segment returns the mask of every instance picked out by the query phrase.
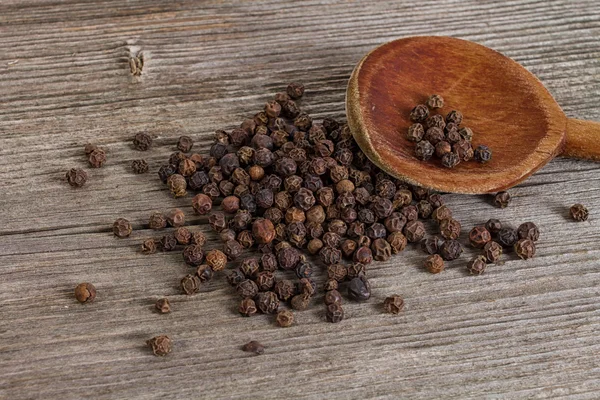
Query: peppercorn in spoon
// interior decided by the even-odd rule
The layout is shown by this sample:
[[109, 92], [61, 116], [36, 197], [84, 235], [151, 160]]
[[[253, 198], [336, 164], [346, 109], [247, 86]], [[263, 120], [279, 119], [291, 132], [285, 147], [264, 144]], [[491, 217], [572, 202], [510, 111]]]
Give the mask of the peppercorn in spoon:
[[[557, 155], [568, 157], [600, 161], [600, 123], [567, 118], [552, 96], [536, 77], [515, 61], [495, 51], [473, 42], [447, 37], [409, 37], [384, 44], [367, 54], [355, 68], [348, 85], [346, 100], [348, 123], [357, 142], [365, 154], [378, 166], [388, 173], [410, 183], [445, 192], [468, 193], [487, 193], [507, 189], [521, 182]], [[409, 114], [416, 104], [423, 103], [433, 93], [443, 96], [446, 106], [441, 110], [444, 114], [454, 109], [463, 112], [463, 124], [475, 131], [473, 145], [486, 144], [494, 153], [489, 163], [461, 163], [450, 170], [433, 161], [421, 161], [415, 157], [414, 143], [408, 140], [406, 132], [411, 124]]]

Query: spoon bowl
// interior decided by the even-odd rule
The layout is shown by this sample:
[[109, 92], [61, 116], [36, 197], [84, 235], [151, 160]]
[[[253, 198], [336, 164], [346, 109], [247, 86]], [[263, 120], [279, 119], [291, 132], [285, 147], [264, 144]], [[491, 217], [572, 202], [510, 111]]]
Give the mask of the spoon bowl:
[[[349, 81], [346, 99], [346, 108], [349, 126], [359, 146], [374, 163], [388, 173], [409, 183], [445, 192], [470, 193], [484, 193], [500, 191], [516, 185], [559, 154], [580, 158], [600, 160], [600, 123], [568, 119], [551, 95], [536, 77], [515, 61], [491, 49], [469, 41], [446, 37], [411, 37], [390, 42], [371, 51], [357, 65]], [[440, 94], [444, 99], [444, 108], [436, 111], [445, 116], [450, 110], [460, 110], [464, 116], [461, 126], [470, 127], [474, 132], [473, 145], [486, 144], [494, 153], [490, 162], [483, 164], [474, 161], [462, 162], [453, 169], [444, 168], [438, 160], [421, 161], [414, 156], [415, 143], [408, 140], [406, 133], [412, 123], [409, 118], [410, 111], [415, 105], [424, 103], [430, 94]]]

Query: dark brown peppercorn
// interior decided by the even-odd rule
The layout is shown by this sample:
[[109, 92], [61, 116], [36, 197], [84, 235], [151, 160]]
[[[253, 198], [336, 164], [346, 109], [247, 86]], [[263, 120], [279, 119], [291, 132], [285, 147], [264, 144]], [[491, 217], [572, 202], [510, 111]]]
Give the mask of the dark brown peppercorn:
[[183, 211], [179, 209], [172, 209], [167, 215], [167, 221], [170, 226], [175, 227], [183, 226], [185, 222], [185, 215]]
[[500, 244], [494, 241], [490, 241], [485, 245], [483, 250], [483, 254], [486, 258], [487, 262], [492, 263], [496, 263], [500, 258], [503, 252], [502, 247]]
[[94, 301], [96, 297], [96, 289], [94, 285], [86, 282], [87, 283], [82, 283], [77, 286], [74, 291], [76, 300], [81, 303], [90, 303]]
[[461, 230], [461, 226], [460, 222], [452, 218], [446, 219], [440, 222], [439, 229], [440, 227], [440, 235], [446, 239], [456, 239], [460, 236]]
[[93, 151], [93, 152], [89, 154], [88, 159], [90, 166], [94, 168], [101, 168], [104, 164], [106, 161], [106, 155], [105, 151], [99, 148], [98, 148]]
[[263, 270], [273, 272], [277, 270], [278, 266], [277, 257], [276, 255], [269, 252], [262, 255], [260, 259], [260, 262]]
[[[393, 197], [393, 205], [395, 209], [399, 209], [412, 203], [412, 192], [407, 189], [401, 189], [397, 190]], [[366, 196], [368, 201], [369, 197], [368, 192]], [[366, 191], [363, 187], [362, 189]]]
[[277, 296], [274, 292], [268, 291], [266, 292], [261, 292], [257, 294], [255, 301], [258, 308], [262, 313], [267, 314], [272, 314], [276, 313], [279, 307], [280, 302]]
[[287, 270], [291, 270], [295, 268], [300, 259], [300, 255], [297, 249], [290, 247], [281, 250], [277, 255], [278, 263], [281, 269]]
[[444, 154], [441, 159], [441, 163], [443, 167], [449, 168], [453, 168], [457, 166], [460, 162], [460, 158], [459, 157], [456, 153], [450, 152], [445, 154]]
[[344, 257], [349, 258], [351, 258], [354, 253], [358, 247], [358, 246], [357, 242], [351, 239], [346, 239], [341, 243], [340, 248], [341, 251]]
[[419, 104], [412, 109], [410, 113], [410, 120], [414, 122], [424, 122], [427, 118], [429, 115], [429, 110], [426, 105], [420, 104]]
[[344, 313], [341, 304], [334, 303], [334, 304], [327, 305], [326, 312], [326, 318], [328, 322], [334, 323], [338, 323], [342, 321], [344, 317]]
[[303, 84], [299, 83], [293, 82], [287, 86], [286, 92], [290, 98], [295, 100], [300, 98], [303, 96], [305, 88]]
[[496, 219], [490, 219], [486, 222], [485, 227], [492, 235], [496, 235], [502, 228], [502, 224], [500, 220]]
[[272, 290], [275, 284], [275, 276], [272, 272], [266, 271], [264, 271], [257, 274], [255, 281], [256, 282], [259, 289], [259, 291], [267, 291]]
[[343, 282], [346, 278], [347, 274], [347, 269], [344, 265], [340, 264], [332, 264], [327, 267], [327, 275], [329, 279], [333, 279], [339, 282]]
[[432, 213], [431, 217], [435, 222], [440, 223], [444, 220], [452, 218], [452, 212], [447, 206], [443, 205], [439, 207], [434, 209]]
[[100, 147], [94, 144], [89, 143], [84, 146], [84, 151], [86, 155], [88, 155], [92, 153], [92, 152]]
[[429, 219], [433, 211], [433, 207], [429, 202], [425, 200], [420, 200], [416, 205], [417, 210], [418, 212], [418, 216], [423, 219]]
[[471, 245], [476, 248], [483, 248], [486, 244], [492, 240], [490, 232], [483, 226], [475, 226], [469, 233], [469, 240]]
[[336, 264], [340, 262], [341, 260], [341, 251], [331, 247], [325, 246], [319, 251], [319, 255], [323, 263], [327, 265]]
[[162, 237], [159, 242], [161, 247], [163, 251], [171, 251], [175, 250], [177, 245], [177, 241], [173, 235], [169, 234]]
[[324, 245], [322, 241], [318, 238], [314, 238], [309, 241], [307, 245], [307, 249], [310, 254], [317, 254], [321, 249]]
[[537, 226], [532, 222], [525, 222], [518, 227], [517, 231], [519, 239], [529, 239], [535, 242], [539, 239], [539, 230]]
[[536, 248], [535, 244], [532, 240], [528, 239], [521, 239], [514, 245], [514, 249], [517, 255], [522, 259], [526, 260], [534, 257], [536, 253]]
[[433, 114], [435, 115], [430, 115], [425, 122], [426, 127], [429, 128], [435, 127], [444, 130], [445, 126], [446, 128], [446, 123], [443, 116], [438, 114]]
[[245, 344], [242, 348], [242, 350], [246, 352], [250, 352], [256, 354], [256, 355], [260, 355], [264, 353], [264, 346], [258, 342], [256, 341], [252, 341]]
[[443, 244], [444, 240], [440, 237], [438, 236], [431, 236], [421, 241], [421, 249], [426, 253], [431, 255], [436, 254], [438, 253], [439, 249], [439, 247]]
[[361, 275], [361, 276], [354, 278], [349, 282], [348, 287], [348, 296], [351, 300], [358, 301], [365, 301], [369, 299], [371, 295], [371, 290], [369, 282], [365, 276]]
[[255, 277], [258, 273], [260, 268], [259, 260], [255, 257], [251, 257], [251, 258], [244, 259], [240, 265], [239, 269], [247, 278], [251, 278]]
[[403, 310], [404, 306], [404, 301], [400, 295], [395, 294], [391, 296], [390, 296], [385, 299], [383, 304], [384, 310], [388, 313], [394, 314], [398, 314]]
[[251, 248], [254, 244], [254, 238], [252, 234], [249, 230], [245, 230], [240, 232], [239, 232], [236, 239], [244, 248]]
[[188, 274], [181, 281], [181, 287], [183, 291], [186, 295], [191, 295], [199, 292], [200, 286], [200, 281], [198, 277], [196, 275]]
[[486, 268], [486, 260], [485, 256], [477, 256], [468, 263], [467, 268], [468, 272], [472, 275], [480, 275], [484, 273]]
[[471, 143], [465, 140], [460, 139], [452, 145], [453, 152], [457, 154], [460, 160], [465, 161], [470, 161], [474, 156], [474, 151]]
[[277, 280], [273, 288], [273, 291], [281, 301], [286, 301], [290, 299], [294, 296], [295, 292], [295, 287], [292, 281], [288, 280]]
[[87, 173], [83, 170], [78, 168], [73, 168], [66, 172], [66, 177], [67, 181], [71, 186], [76, 187], [82, 187], [87, 181], [88, 177]]
[[216, 249], [212, 249], [206, 253], [206, 262], [215, 272], [223, 270], [225, 268], [227, 261], [227, 256], [221, 251]]
[[451, 261], [459, 258], [463, 251], [462, 247], [458, 241], [454, 240], [446, 240], [440, 247], [439, 253], [443, 259], [447, 261]]
[[424, 264], [425, 269], [429, 272], [433, 274], [437, 274], [443, 271], [445, 267], [444, 262], [441, 256], [437, 254], [432, 254], [425, 259]]
[[338, 290], [330, 290], [326, 292], [324, 297], [324, 301], [326, 305], [335, 304], [342, 304], [342, 297]]
[[458, 130], [460, 137], [466, 141], [471, 142], [473, 138], [473, 132], [470, 128], [466, 127], [463, 127]]
[[589, 216], [589, 212], [587, 208], [583, 205], [581, 204], [573, 204], [575, 205], [571, 206], [569, 212], [572, 219], [576, 221], [582, 222], [587, 220]]
[[311, 265], [308, 261], [302, 259], [302, 258], [306, 258], [303, 254], [300, 261], [297, 265], [295, 269], [295, 273], [296, 275], [299, 279], [306, 278], [311, 278], [313, 273], [313, 269]]
[[199, 266], [202, 262], [204, 257], [204, 253], [201, 246], [197, 245], [190, 245], [186, 246], [183, 252], [183, 258], [185, 263], [191, 266]]
[[230, 272], [227, 276], [227, 280], [230, 285], [235, 287], [240, 283], [246, 279], [246, 277], [243, 272], [239, 269], [234, 269], [234, 270]]
[[460, 111], [452, 110], [447, 114], [446, 118], [446, 122], [449, 123], [453, 123], [457, 125], [457, 126], [461, 124], [463, 117], [462, 113]]
[[[445, 155], [452, 152], [452, 148], [450, 144], [447, 141], [443, 140], [438, 142], [435, 146], [435, 153], [436, 157], [441, 158]], [[442, 158], [442, 163], [445, 167], [443, 160]]]
[[158, 312], [162, 314], [170, 313], [171, 312], [171, 308], [169, 300], [166, 298], [161, 298], [155, 303], [155, 307]]
[[128, 237], [131, 233], [133, 229], [131, 223], [127, 220], [123, 218], [119, 218], [114, 222], [113, 227], [113, 231], [114, 235], [120, 238], [124, 238]]
[[249, 317], [257, 313], [257, 308], [255, 302], [250, 298], [244, 298], [240, 303], [238, 310], [241, 315], [245, 317]]
[[425, 133], [423, 125], [420, 123], [415, 123], [409, 127], [407, 135], [408, 140], [414, 142], [420, 142], [423, 138]]
[[195, 231], [197, 232], [192, 232], [192, 236], [190, 242], [197, 245], [204, 246], [206, 242], [206, 237], [204, 233], [199, 231]]
[[509, 193], [504, 191], [505, 192], [498, 192], [494, 197], [494, 205], [500, 208], [506, 208], [509, 204], [511, 200], [511, 197]]
[[336, 290], [339, 288], [339, 283], [335, 280], [330, 279], [326, 281], [324, 285], [324, 289], [325, 291]]
[[185, 136], [180, 136], [177, 143], [177, 147], [181, 152], [186, 153], [190, 152], [194, 144], [192, 138], [184, 135]]
[[500, 230], [497, 235], [497, 239], [498, 243], [505, 247], [510, 248], [514, 246], [518, 239], [518, 234], [516, 230], [512, 228], [506, 227]]
[[185, 177], [189, 177], [195, 173], [196, 171], [196, 163], [190, 159], [186, 159], [179, 162], [178, 169], [179, 174]]
[[189, 230], [187, 228], [183, 227], [178, 227], [173, 233], [173, 234], [177, 241], [179, 245], [186, 245], [190, 243], [191, 239], [191, 234]]
[[423, 141], [418, 142], [415, 147], [415, 155], [417, 159], [425, 161], [430, 159], [434, 153], [435, 149], [433, 145], [433, 144], [426, 140], [421, 140]]
[[137, 174], [142, 174], [148, 172], [149, 167], [147, 162], [143, 159], [137, 159], [132, 161], [131, 167], [134, 173]]
[[196, 271], [196, 275], [199, 279], [202, 284], [211, 280], [214, 274], [214, 272], [211, 267], [205, 264], [198, 266], [197, 270]]
[[[371, 204], [371, 209], [375, 215], [377, 219], [382, 219], [386, 218], [391, 215], [394, 209], [392, 202], [388, 199], [379, 197], [376, 197]], [[407, 215], [401, 210], [401, 213], [405, 215], [409, 219]], [[414, 213], [418, 214], [415, 206]], [[361, 221], [367, 223], [367, 221]], [[410, 206], [404, 206], [407, 207], [412, 207]]]
[[168, 336], [164, 335], [160, 335], [153, 338], [147, 341], [146, 344], [151, 348], [154, 355], [159, 356], [165, 356], [171, 352], [172, 348], [172, 341]]
[[322, 237], [321, 239], [323, 242], [325, 246], [327, 246], [337, 248], [340, 246], [341, 240], [341, 236], [338, 234], [334, 232], [326, 232]]
[[242, 246], [239, 242], [234, 239], [233, 239], [226, 241], [223, 246], [223, 251], [226, 255], [229, 260], [235, 260], [240, 256], [243, 251], [243, 247]]
[[357, 249], [353, 256], [353, 261], [359, 263], [363, 264], [367, 264], [371, 263], [373, 258], [372, 256], [372, 252], [369, 247], [365, 245], [366, 246], [362, 246]]
[[139, 133], [137, 134], [136, 134], [133, 140], [133, 144], [136, 149], [140, 151], [147, 151], [152, 145], [152, 140], [151, 136], [145, 133]]
[[403, 233], [409, 243], [416, 243], [421, 241], [425, 234], [425, 227], [421, 221], [410, 221], [405, 225]]
[[486, 146], [484, 145], [480, 145], [475, 148], [474, 153], [474, 159], [481, 163], [486, 163], [490, 161], [492, 157], [492, 153], [490, 149]]
[[186, 193], [187, 183], [185, 177], [179, 174], [174, 174], [169, 176], [167, 180], [167, 184], [170, 191], [175, 198], [181, 197], [185, 196], [187, 192]]
[[392, 250], [390, 245], [385, 239], [381, 238], [376, 238], [372, 243], [371, 247], [374, 259], [378, 261], [386, 261], [390, 259], [392, 254]]
[[[425, 142], [429, 142], [432, 146], [436, 146], [437, 144], [445, 139], [445, 135], [443, 129], [442, 129], [435, 126], [428, 129], [427, 130], [424, 136], [424, 140]], [[435, 152], [435, 147], [434, 150]]]
[[142, 242], [141, 249], [142, 254], [153, 254], [156, 252], [157, 248], [156, 243], [154, 239], [147, 239]]
[[216, 211], [211, 213], [208, 219], [208, 222], [211, 227], [214, 231], [218, 233], [227, 228], [227, 223], [226, 218], [224, 213], [219, 211]]
[[254, 298], [258, 293], [258, 287], [254, 281], [247, 279], [237, 284], [236, 289], [237, 293], [243, 298]]

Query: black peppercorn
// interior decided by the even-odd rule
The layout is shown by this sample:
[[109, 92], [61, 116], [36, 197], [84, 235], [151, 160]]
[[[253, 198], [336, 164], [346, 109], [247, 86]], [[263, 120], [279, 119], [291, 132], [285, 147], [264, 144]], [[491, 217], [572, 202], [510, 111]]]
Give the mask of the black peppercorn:
[[410, 113], [410, 120], [414, 122], [424, 122], [427, 118], [429, 115], [429, 110], [426, 105], [420, 104], [419, 104], [412, 109]]
[[505, 227], [500, 230], [497, 235], [497, 239], [498, 243], [505, 247], [509, 248], [513, 246], [517, 242], [518, 238], [519, 240], [517, 231], [513, 228]]
[[583, 205], [581, 204], [573, 204], [575, 205], [571, 206], [569, 212], [572, 219], [580, 222], [585, 221], [588, 219], [589, 213], [588, 209]]
[[365, 301], [369, 299], [371, 295], [371, 290], [370, 285], [367, 279], [363, 274], [361, 276], [354, 278], [349, 282], [348, 287], [348, 296], [351, 300], [358, 301]]
[[447, 261], [451, 261], [458, 258], [462, 253], [463, 249], [459, 242], [455, 240], [447, 240], [440, 246], [439, 253], [443, 259]]
[[498, 192], [494, 197], [494, 205], [495, 205], [500, 208], [506, 208], [509, 204], [511, 200], [511, 196], [508, 192], [502, 191], [504, 192]]
[[74, 187], [82, 187], [86, 182], [88, 178], [88, 177], [87, 173], [83, 170], [78, 168], [73, 168], [66, 172], [66, 178], [69, 184]]

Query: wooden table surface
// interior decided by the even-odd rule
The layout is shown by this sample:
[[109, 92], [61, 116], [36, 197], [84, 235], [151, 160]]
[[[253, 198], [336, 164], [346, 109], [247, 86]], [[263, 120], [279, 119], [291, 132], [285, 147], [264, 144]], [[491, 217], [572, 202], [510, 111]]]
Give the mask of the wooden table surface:
[[[137, 251], [141, 240], [158, 235], [144, 227], [150, 211], [181, 207], [194, 225], [206, 222], [191, 213], [190, 198], [172, 200], [154, 172], [174, 149], [176, 139], [184, 133], [196, 138], [196, 148], [205, 153], [216, 128], [231, 128], [261, 108], [266, 99], [292, 81], [305, 82], [308, 91], [302, 104], [317, 117], [344, 117], [345, 86], [354, 65], [370, 49], [389, 40], [410, 35], [450, 35], [476, 41], [516, 59], [540, 78], [570, 117], [600, 120], [600, 4], [597, 0], [425, 1], [159, 1], [1, 0], [0, 11], [0, 399], [367, 398], [600, 398], [600, 229], [600, 164], [558, 158], [511, 192], [514, 199], [509, 209], [495, 209], [485, 196], [446, 195], [446, 199], [465, 228], [494, 217], [513, 224], [534, 220], [542, 229], [537, 258], [524, 262], [510, 256], [479, 278], [466, 275], [463, 267], [473, 250], [440, 275], [430, 275], [420, 268], [424, 255], [414, 247], [384, 263], [374, 263], [369, 271], [374, 295], [367, 304], [346, 303], [346, 319], [340, 324], [325, 323], [320, 298], [311, 310], [297, 314], [297, 323], [289, 329], [275, 328], [272, 318], [264, 315], [245, 319], [237, 315], [235, 295], [221, 276], [195, 296], [181, 295], [177, 283], [188, 270], [178, 252], [143, 256]], [[109, 149], [106, 167], [89, 171], [90, 183], [78, 191], [65, 184], [64, 172], [71, 167], [87, 167], [82, 148], [90, 141]], [[131, 136], [145, 130], [155, 137], [155, 147], [143, 155], [152, 166], [149, 175], [133, 175], [128, 165], [142, 155], [131, 147]], [[174, 351], [165, 358], [154, 357], [144, 345], [146, 338], [165, 333], [174, 338]], [[94, 282], [99, 292], [95, 303], [81, 306], [73, 298], [73, 288], [81, 281]], [[399, 317], [382, 313], [381, 300], [393, 292], [405, 296], [406, 309]], [[115, 240], [109, 227], [118, 216], [132, 220], [135, 230], [129, 239]], [[587, 204], [592, 212], [588, 223], [569, 222], [567, 208], [576, 201]], [[131, 77], [127, 59], [141, 50], [147, 56], [142, 78]], [[262, 357], [242, 352], [239, 346], [253, 338], [268, 346]], [[175, 310], [167, 316], [151, 311], [156, 298], [168, 295]]]

